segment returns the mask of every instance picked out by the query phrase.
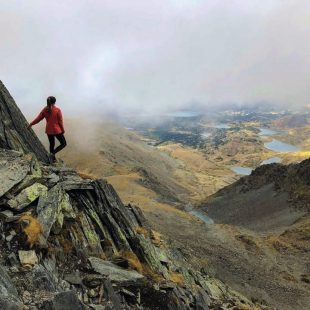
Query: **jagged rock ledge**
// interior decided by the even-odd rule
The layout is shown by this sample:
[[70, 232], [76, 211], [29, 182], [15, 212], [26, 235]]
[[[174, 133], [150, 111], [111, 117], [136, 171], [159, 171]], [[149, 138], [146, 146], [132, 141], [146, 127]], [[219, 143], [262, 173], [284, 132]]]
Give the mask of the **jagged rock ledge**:
[[[0, 304], [9, 300], [17, 304], [35, 305], [39, 309], [59, 309], [56, 302], [59, 298], [73, 300], [78, 307], [96, 305], [104, 307], [137, 309], [205, 309], [217, 303], [221, 303], [225, 295], [235, 305], [241, 299], [218, 282], [199, 272], [191, 270], [178, 263], [170, 252], [163, 247], [163, 242], [155, 238], [140, 210], [132, 205], [124, 206], [112, 186], [103, 180], [83, 179], [71, 168], [43, 165], [32, 156], [8, 150], [0, 149], [0, 166], [1, 176], [0, 202], [2, 261], [4, 266], [0, 273]], [[69, 306], [63, 309], [80, 309]]]
[[20, 151], [27, 153], [34, 153], [39, 160], [46, 163], [48, 162], [48, 154], [44, 147], [35, 134], [33, 130], [27, 130], [27, 121], [16, 104], [13, 98], [2, 82], [0, 80], [0, 148], [15, 150]]

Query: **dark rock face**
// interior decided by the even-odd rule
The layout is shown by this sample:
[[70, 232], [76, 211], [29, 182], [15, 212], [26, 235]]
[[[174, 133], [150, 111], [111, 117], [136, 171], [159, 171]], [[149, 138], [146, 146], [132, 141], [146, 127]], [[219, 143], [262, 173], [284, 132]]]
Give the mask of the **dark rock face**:
[[14, 100], [6, 88], [0, 80], [0, 120], [1, 118], [0, 127], [0, 148], [20, 151], [26, 153], [34, 153], [38, 159], [44, 162], [48, 162], [47, 152], [33, 131], [26, 128], [28, 124], [25, 118], [15, 103]]
[[0, 294], [3, 296], [11, 295], [16, 296], [18, 296], [18, 293], [7, 272], [1, 265], [0, 268]]
[[5, 268], [3, 268], [0, 264], [0, 309], [17, 310], [22, 310], [23, 306], [20, 300], [19, 301], [18, 293]]
[[67, 292], [63, 292], [56, 294], [54, 299], [50, 307], [51, 310], [81, 310], [85, 309], [82, 304], [77, 297], [77, 296], [74, 291], [65, 291]]
[[0, 198], [15, 185], [21, 182], [26, 176], [30, 170], [30, 165], [29, 161], [23, 159], [20, 153], [14, 152], [7, 152], [0, 149], [2, 161], [0, 164], [1, 177], [0, 190]]
[[[46, 165], [46, 151], [34, 134], [26, 130], [26, 121], [4, 86], [0, 83], [0, 172], [0, 247], [0, 309], [22, 309], [23, 305], [31, 309], [53, 310], [72, 309], [206, 309], [210, 306], [217, 306], [228, 302], [234, 307], [240, 300], [240, 296], [229, 289], [219, 281], [193, 270], [181, 259], [176, 260], [172, 251], [158, 243], [153, 244], [151, 239], [152, 233], [141, 211], [137, 207], [130, 205], [125, 206], [111, 185], [103, 180], [82, 179], [73, 169], [60, 165]], [[241, 302], [254, 305], [243, 297]]]
[[23, 303], [16, 298], [17, 297], [11, 296], [4, 296], [0, 295], [0, 309], [7, 310], [23, 310], [24, 308]]
[[222, 189], [213, 195], [209, 197], [207, 202], [201, 206], [215, 222], [237, 225], [256, 230], [263, 231], [280, 227], [285, 227], [291, 225], [302, 216], [310, 214], [310, 158], [299, 163], [287, 165], [275, 164], [263, 165], [257, 168], [248, 176], [243, 177], [236, 182]]

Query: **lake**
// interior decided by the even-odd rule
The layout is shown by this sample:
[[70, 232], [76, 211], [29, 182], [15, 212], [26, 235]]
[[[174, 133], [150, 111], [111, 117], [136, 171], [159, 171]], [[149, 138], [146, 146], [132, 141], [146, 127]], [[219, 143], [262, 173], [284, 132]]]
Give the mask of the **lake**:
[[203, 132], [205, 133], [201, 133], [202, 138], [207, 138], [211, 136], [211, 133], [207, 132]]
[[272, 157], [267, 159], [263, 161], [262, 161], [260, 165], [269, 164], [276, 163], [280, 163], [282, 160], [282, 158], [278, 157]]
[[[250, 175], [253, 169], [248, 167], [234, 166], [236, 167], [231, 167], [231, 170], [237, 174], [240, 175]], [[278, 157], [272, 157], [267, 159], [263, 161], [262, 161], [260, 165], [275, 163], [280, 163], [282, 160], [282, 158]]]
[[176, 111], [178, 112], [174, 112], [165, 114], [167, 116], [174, 117], [187, 118], [192, 117], [196, 117], [201, 115], [201, 113], [192, 111]]
[[188, 212], [198, 218], [207, 224], [214, 224], [214, 221], [209, 217], [204, 213], [206, 212], [195, 210], [191, 210], [193, 211]]
[[231, 170], [237, 174], [240, 175], [250, 175], [253, 169], [248, 167], [234, 166], [235, 167], [231, 167]]
[[290, 144], [285, 143], [275, 139], [274, 139], [270, 142], [263, 143], [266, 148], [276, 152], [295, 152], [299, 150], [299, 149], [297, 146]]
[[229, 129], [230, 127], [230, 125], [222, 123], [215, 125], [212, 127], [219, 129]]
[[276, 134], [276, 132], [267, 128], [259, 128], [260, 132], [259, 133], [260, 136], [270, 136]]

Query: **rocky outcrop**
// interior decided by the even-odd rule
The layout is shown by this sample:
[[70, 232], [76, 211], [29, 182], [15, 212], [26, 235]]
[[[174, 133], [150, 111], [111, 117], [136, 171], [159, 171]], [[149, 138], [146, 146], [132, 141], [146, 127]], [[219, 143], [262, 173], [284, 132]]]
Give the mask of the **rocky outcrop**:
[[[27, 171], [23, 175], [13, 178], [20, 182], [12, 184], [10, 179], [2, 181], [6, 190], [1, 197], [2, 224], [1, 229], [2, 236], [1, 245], [4, 250], [1, 254], [2, 259], [9, 264], [3, 267], [1, 293], [6, 293], [6, 298], [23, 297], [25, 291], [30, 293], [29, 298], [40, 309], [61, 309], [58, 301], [60, 292], [74, 291], [84, 305], [97, 304], [107, 306], [108, 302], [103, 296], [105, 288], [112, 295], [111, 300], [123, 307], [137, 308], [143, 305], [147, 308], [153, 294], [165, 295], [165, 305], [160, 305], [162, 301], [151, 301], [164, 310], [167, 301], [175, 305], [175, 300], [186, 308], [191, 303], [195, 304], [195, 294], [188, 288], [195, 283], [191, 281], [179, 288], [170, 279], [170, 273], [176, 271], [177, 265], [169, 261], [164, 250], [153, 245], [150, 238], [151, 231], [145, 226], [142, 234], [137, 233], [145, 221], [141, 213], [133, 206], [124, 206], [112, 186], [102, 180], [86, 180], [70, 169], [42, 165], [33, 158], [26, 158], [21, 152], [18, 156], [17, 151], [0, 150], [0, 162], [9, 157], [14, 158], [15, 171]], [[40, 288], [41, 294], [49, 296], [45, 301], [39, 296], [34, 295], [35, 291]], [[160, 288], [160, 284], [170, 283], [166, 290]], [[6, 174], [10, 167], [6, 165], [1, 168]], [[35, 174], [31, 173], [31, 164], [36, 166]], [[11, 231], [15, 231], [14, 237], [10, 238]], [[38, 196], [38, 188], [42, 189]], [[67, 298], [73, 298], [70, 293]], [[157, 282], [152, 278], [159, 278]], [[185, 298], [182, 302], [181, 295]], [[110, 285], [105, 281], [111, 281]], [[27, 304], [27, 300], [22, 301]]]
[[1, 120], [0, 125], [0, 148], [21, 151], [27, 153], [34, 153], [39, 160], [43, 162], [48, 162], [47, 152], [33, 131], [34, 130], [27, 130], [27, 121], [15, 103], [14, 100], [2, 82], [0, 80], [0, 116]]
[[0, 158], [0, 292], [0, 309], [42, 309], [47, 310], [82, 309], [235, 309], [240, 304], [245, 304], [249, 307], [254, 307], [253, 303], [234, 292], [218, 281], [201, 272], [190, 269], [181, 253], [174, 249], [169, 249], [156, 232], [151, 230], [141, 211], [133, 205], [124, 205], [111, 185], [104, 180], [95, 180], [82, 177], [75, 171], [61, 164], [46, 165], [46, 153], [43, 147], [33, 133], [26, 130], [26, 122], [9, 94], [1, 83]]
[[[5, 186], [10, 180], [2, 180], [7, 191], [0, 197], [0, 223], [3, 269], [0, 285], [1, 293], [6, 293], [1, 302], [5, 302], [9, 298], [15, 302], [17, 306], [21, 303], [25, 305], [38, 307], [32, 309], [77, 309], [82, 306], [90, 308], [99, 305], [106, 309], [133, 309], [207, 309], [215, 304], [221, 304], [225, 298], [231, 300], [232, 305], [240, 301], [240, 297], [218, 282], [214, 286], [214, 280], [206, 275], [190, 269], [176, 254], [163, 246], [163, 242], [156, 242], [152, 239], [155, 233], [151, 231], [140, 210], [132, 205], [124, 206], [114, 189], [104, 180], [83, 179], [75, 172], [64, 167], [42, 165], [34, 158], [8, 150], [0, 150], [0, 163], [5, 158], [12, 156], [17, 171], [26, 167], [28, 172], [15, 185]], [[61, 304], [76, 305], [69, 308], [61, 308]], [[9, 167], [4, 165], [3, 170], [6, 174]], [[38, 188], [44, 189], [38, 196]], [[212, 293], [220, 291], [220, 295]]]

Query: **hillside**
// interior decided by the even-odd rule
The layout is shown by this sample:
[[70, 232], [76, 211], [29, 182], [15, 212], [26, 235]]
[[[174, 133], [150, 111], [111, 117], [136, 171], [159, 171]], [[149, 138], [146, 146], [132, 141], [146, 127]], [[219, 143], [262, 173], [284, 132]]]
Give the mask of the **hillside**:
[[276, 164], [264, 165], [254, 170], [250, 176], [243, 177], [232, 185], [228, 186], [209, 197], [203, 208], [216, 222], [241, 226], [246, 228], [260, 231], [271, 230], [289, 226], [303, 216], [309, 213], [310, 209], [310, 158], [300, 163], [287, 165]]
[[303, 127], [309, 124], [309, 112], [306, 112], [306, 111], [302, 114], [295, 114], [288, 116], [283, 117], [273, 122], [276, 127], [289, 128], [294, 128]]
[[309, 275], [310, 215], [310, 182], [310, 158], [299, 163], [287, 165], [275, 164], [265, 165], [254, 170], [250, 176], [246, 176], [209, 197], [206, 202], [201, 205], [201, 209], [217, 223], [206, 229], [204, 239], [195, 229], [195, 233], [201, 248], [196, 250], [198, 262], [209, 260], [220, 278], [245, 294], [260, 296], [269, 303], [281, 309], [307, 309], [310, 301], [309, 294]]
[[0, 200], [0, 225], [2, 250], [0, 254], [0, 309], [43, 309], [47, 310], [80, 309], [215, 309], [221, 307], [228, 309], [268, 309], [263, 306], [257, 306], [206, 273], [192, 269], [177, 249], [167, 247], [159, 234], [151, 229], [138, 208], [132, 205], [124, 205], [111, 185], [103, 180], [94, 180], [82, 177], [73, 169], [62, 164], [52, 165], [47, 164], [47, 154], [34, 132], [26, 130], [27, 122], [4, 86], [0, 82], [0, 112], [1, 116], [0, 147], [0, 169], [1, 173]]
[[[80, 172], [93, 178], [104, 177], [116, 188], [120, 196], [125, 202], [138, 204], [146, 212], [150, 212], [156, 208], [162, 209], [164, 213], [168, 210], [174, 213], [185, 208], [186, 204], [194, 204], [203, 200], [209, 195], [226, 185], [231, 183], [235, 179], [233, 172], [209, 160], [202, 152], [177, 144], [163, 145], [156, 147], [147, 144], [138, 134], [102, 117], [88, 121], [89, 117], [85, 116], [81, 119], [66, 119], [66, 138], [68, 142], [67, 148], [60, 154], [60, 158]], [[35, 131], [47, 148], [47, 140], [44, 134], [44, 128], [38, 126]]]
[[[189, 195], [189, 193], [181, 182], [176, 178], [174, 178], [174, 171], [178, 169], [179, 163], [172, 158], [150, 146], [142, 142], [140, 138], [135, 133], [125, 129], [112, 122], [104, 119], [93, 121], [91, 125], [86, 118], [78, 122], [84, 124], [82, 128], [88, 128], [94, 133], [90, 134], [77, 128], [78, 121], [70, 120], [67, 122], [68, 138], [72, 144], [61, 157], [72, 166], [77, 168], [82, 171], [91, 175], [105, 177], [117, 183], [116, 176], [120, 176], [119, 179], [120, 182], [137, 175], [136, 183], [152, 190], [168, 202], [176, 203], [179, 202], [183, 195]], [[87, 137], [87, 141], [80, 141], [79, 136], [83, 136]], [[76, 153], [79, 156], [71, 156]]]

